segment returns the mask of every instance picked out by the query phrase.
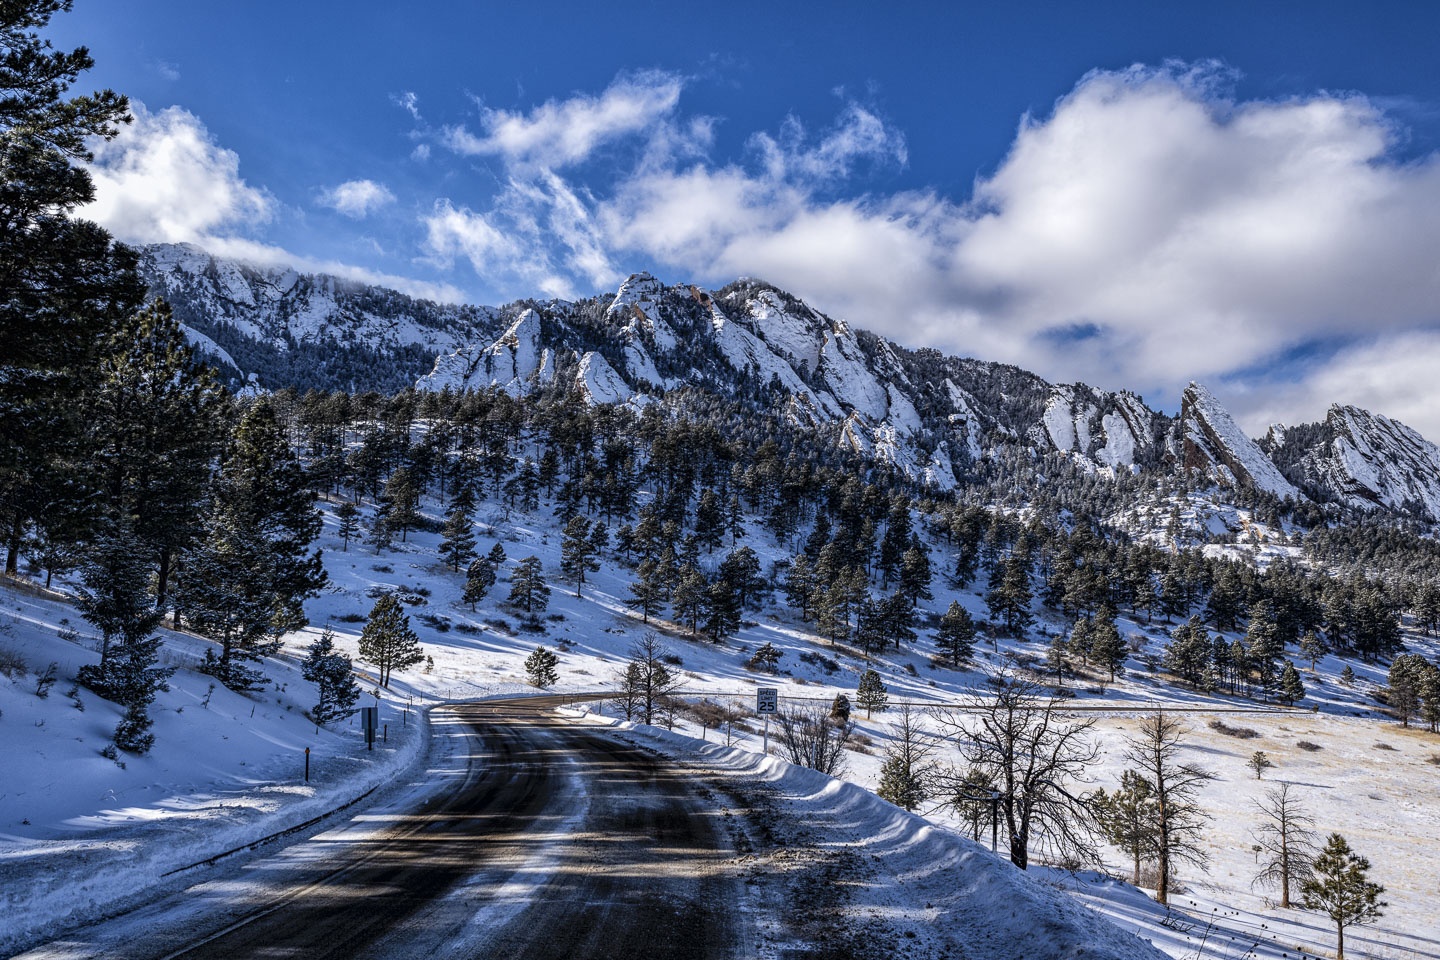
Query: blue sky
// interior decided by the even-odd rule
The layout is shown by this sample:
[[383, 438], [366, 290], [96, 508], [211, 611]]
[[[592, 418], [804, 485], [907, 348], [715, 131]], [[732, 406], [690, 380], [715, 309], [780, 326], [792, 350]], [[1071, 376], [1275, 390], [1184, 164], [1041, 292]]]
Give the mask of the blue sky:
[[632, 270], [718, 285], [738, 274], [762, 275], [838, 315], [909, 344], [1018, 363], [1053, 379], [1132, 388], [1168, 408], [1188, 378], [1207, 379], [1250, 425], [1318, 417], [1330, 400], [1361, 403], [1440, 436], [1429, 387], [1440, 352], [1440, 284], [1434, 252], [1440, 239], [1440, 72], [1433, 67], [1439, 15], [1420, 4], [722, 4], [210, 4], [82, 0], [49, 31], [58, 45], [89, 44], [99, 64], [89, 79], [124, 91], [141, 105], [135, 127], [99, 155], [96, 216], [127, 240], [190, 240], [220, 251], [379, 278], [416, 293], [494, 303], [524, 295], [578, 296], [611, 288]]

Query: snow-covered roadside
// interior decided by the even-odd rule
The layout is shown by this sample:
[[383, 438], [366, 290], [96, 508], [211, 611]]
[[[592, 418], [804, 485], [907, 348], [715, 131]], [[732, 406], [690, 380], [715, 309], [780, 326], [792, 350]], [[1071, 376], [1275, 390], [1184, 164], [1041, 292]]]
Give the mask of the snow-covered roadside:
[[[720, 789], [745, 801], [754, 812], [757, 796], [777, 814], [765, 824], [775, 843], [759, 841], [747, 868], [759, 897], [767, 897], [765, 886], [772, 883], [790, 897], [819, 885], [846, 892], [843, 899], [820, 907], [838, 912], [842, 923], [875, 946], [892, 939], [895, 951], [917, 956], [984, 958], [1104, 958], [1108, 960], [1159, 960], [1166, 955], [1046, 884], [1018, 870], [983, 847], [917, 815], [907, 813], [862, 788], [767, 755], [573, 710], [564, 712], [588, 722], [617, 728], [617, 735], [715, 775]], [[784, 930], [774, 930], [771, 939], [778, 950], [788, 938]], [[794, 903], [797, 916], [816, 905]], [[807, 871], [815, 875], [809, 883], [799, 876]]]
[[[376, 798], [426, 757], [429, 736], [428, 709], [419, 705], [403, 720], [400, 699], [385, 695], [380, 701], [389, 739], [366, 751], [357, 724], [317, 730], [301, 713], [310, 689], [292, 664], [266, 661], [275, 688], [247, 697], [230, 692], [185, 665], [203, 642], [183, 635], [166, 636], [166, 657], [177, 673], [154, 707], [156, 746], [147, 757], [123, 756], [124, 768], [98, 754], [120, 714], [117, 707], [62, 679], [45, 698], [34, 695], [35, 673], [54, 662], [62, 678], [95, 655], [86, 645], [57, 635], [63, 617], [75, 613], [66, 605], [7, 592], [0, 641], [34, 673], [0, 679], [0, 758], [6, 771], [0, 802], [0, 952], [135, 905], [202, 876], [216, 857], [227, 867], [254, 845], [282, 833], [292, 838], [317, 829], [336, 812]], [[311, 778], [304, 780], [304, 749], [311, 747]]]

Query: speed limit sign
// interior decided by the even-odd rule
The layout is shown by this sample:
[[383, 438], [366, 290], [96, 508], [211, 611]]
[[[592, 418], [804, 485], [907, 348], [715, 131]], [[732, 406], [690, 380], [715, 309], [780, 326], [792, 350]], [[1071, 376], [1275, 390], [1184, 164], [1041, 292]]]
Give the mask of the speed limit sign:
[[756, 713], [764, 715], [778, 713], [778, 688], [757, 688], [757, 700]]

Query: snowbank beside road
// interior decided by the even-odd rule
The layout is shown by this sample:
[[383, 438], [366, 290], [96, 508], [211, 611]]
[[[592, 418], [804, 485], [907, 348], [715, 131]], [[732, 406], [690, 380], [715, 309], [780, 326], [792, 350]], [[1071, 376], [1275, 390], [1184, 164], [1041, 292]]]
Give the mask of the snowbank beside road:
[[[429, 720], [418, 710], [405, 725], [395, 700], [381, 700], [381, 713], [390, 726], [388, 741], [367, 752], [357, 724], [317, 730], [302, 712], [314, 693], [294, 665], [273, 659], [264, 664], [272, 685], [248, 697], [233, 693], [185, 665], [197, 661], [205, 642], [182, 634], [167, 634], [163, 656], [177, 671], [152, 708], [156, 745], [147, 756], [120, 755], [123, 767], [99, 754], [120, 716], [119, 707], [70, 682], [78, 665], [97, 658], [84, 640], [59, 635], [75, 611], [63, 603], [9, 591], [1, 592], [0, 646], [28, 672], [0, 676], [0, 765], [6, 772], [0, 791], [0, 952], [141, 902], [180, 882], [192, 882], [205, 862], [284, 832], [295, 834], [394, 781], [426, 753]], [[43, 699], [35, 694], [36, 676], [52, 663], [60, 679]], [[305, 747], [311, 747], [311, 778], [304, 780]]]
[[695, 739], [651, 727], [593, 717], [593, 722], [615, 726], [626, 738], [682, 761], [695, 762], [720, 776], [722, 789], [742, 797], [762, 792], [779, 807], [782, 857], [758, 850], [760, 872], [793, 870], [797, 846], [812, 846], [820, 856], [844, 854], [833, 861], [851, 895], [841, 909], [855, 924], [879, 924], [900, 943], [914, 944], [917, 953], [976, 959], [1025, 957], [1030, 960], [1159, 960], [1166, 955], [1065, 895], [1021, 871], [971, 841], [880, 799], [868, 790], [767, 755]]

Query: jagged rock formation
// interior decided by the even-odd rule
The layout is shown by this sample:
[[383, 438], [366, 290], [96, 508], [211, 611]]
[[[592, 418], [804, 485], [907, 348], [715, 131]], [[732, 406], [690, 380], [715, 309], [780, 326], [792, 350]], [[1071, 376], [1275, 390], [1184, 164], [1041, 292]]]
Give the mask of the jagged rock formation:
[[1335, 500], [1349, 508], [1368, 511], [1379, 509], [1404, 510], [1440, 522], [1440, 449], [1410, 428], [1393, 419], [1357, 407], [1332, 404], [1323, 423], [1291, 428], [1273, 428], [1267, 443], [1273, 457], [1283, 465], [1292, 478], [1324, 499]]
[[143, 250], [142, 269], [154, 292], [169, 299], [195, 345], [214, 357], [234, 386], [396, 391], [410, 385], [427, 391], [499, 388], [516, 395], [556, 385], [577, 391], [589, 403], [643, 407], [682, 390], [697, 390], [812, 428], [862, 456], [891, 464], [916, 480], [943, 489], [1000, 450], [1019, 448], [1040, 465], [1046, 456], [1063, 457], [1090, 471], [1185, 470], [1227, 489], [1250, 485], [1279, 497], [1314, 497], [1356, 509], [1411, 510], [1440, 520], [1440, 450], [1396, 421], [1350, 407], [1334, 407], [1324, 424], [1272, 427], [1259, 444], [1247, 437], [1211, 391], [1193, 382], [1183, 393], [1178, 420], [1151, 409], [1133, 393], [1101, 391], [1083, 384], [1053, 384], [1013, 366], [910, 349], [828, 316], [781, 289], [746, 278], [713, 292], [690, 284], [667, 285], [646, 273], [630, 276], [615, 292], [576, 302], [527, 300], [500, 307], [442, 306], [363, 284], [222, 260], [189, 245], [155, 245]]
[[1301, 498], [1301, 494], [1285, 477], [1255, 441], [1246, 436], [1227, 411], [1207, 388], [1192, 381], [1182, 395], [1180, 420], [1181, 464], [1186, 471], [1198, 471], [1221, 486], [1230, 487], [1247, 484], [1281, 497]]

